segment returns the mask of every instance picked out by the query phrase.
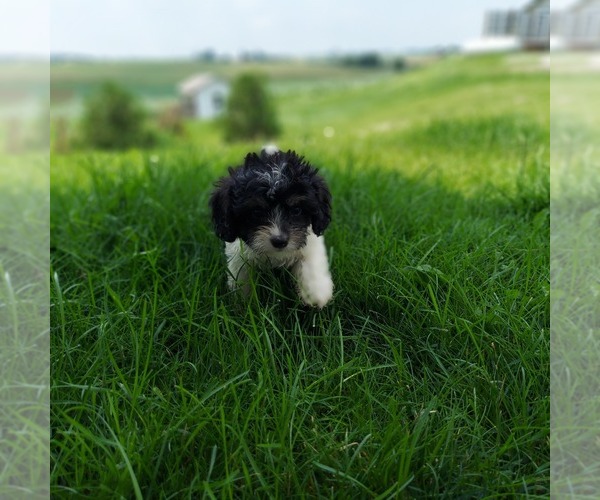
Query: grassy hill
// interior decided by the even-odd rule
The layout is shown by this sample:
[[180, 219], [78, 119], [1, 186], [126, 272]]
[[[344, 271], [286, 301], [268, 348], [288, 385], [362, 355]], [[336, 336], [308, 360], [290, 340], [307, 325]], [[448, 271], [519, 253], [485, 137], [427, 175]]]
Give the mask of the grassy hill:
[[548, 74], [537, 69], [535, 56], [451, 57], [417, 72], [383, 75], [375, 81], [322, 80], [323, 85], [303, 86], [301, 80], [276, 94], [284, 129], [279, 147], [295, 149], [320, 168], [334, 192], [334, 219], [325, 236], [336, 286], [334, 303], [321, 311], [306, 309], [298, 301], [285, 275], [257, 276], [249, 302], [226, 290], [223, 251], [210, 226], [207, 201], [213, 182], [259, 143], [226, 145], [212, 124], [190, 124], [187, 138], [157, 150], [119, 153], [77, 152], [52, 158], [52, 487], [55, 494], [138, 497], [197, 496], [478, 497], [547, 496], [549, 491], [549, 159]]

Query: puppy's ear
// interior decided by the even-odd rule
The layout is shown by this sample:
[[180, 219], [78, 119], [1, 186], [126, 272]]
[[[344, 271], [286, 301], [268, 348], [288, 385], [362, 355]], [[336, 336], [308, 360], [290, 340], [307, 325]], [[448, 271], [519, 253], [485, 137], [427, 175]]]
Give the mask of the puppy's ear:
[[312, 219], [312, 228], [314, 233], [318, 236], [322, 235], [329, 224], [331, 220], [331, 194], [323, 178], [318, 175], [315, 175], [312, 180], [312, 184], [318, 203], [318, 208]]
[[227, 242], [233, 242], [237, 237], [234, 227], [231, 212], [231, 194], [233, 182], [229, 176], [218, 181], [215, 189], [212, 194], [209, 202], [212, 210], [212, 219], [217, 236], [221, 239]]

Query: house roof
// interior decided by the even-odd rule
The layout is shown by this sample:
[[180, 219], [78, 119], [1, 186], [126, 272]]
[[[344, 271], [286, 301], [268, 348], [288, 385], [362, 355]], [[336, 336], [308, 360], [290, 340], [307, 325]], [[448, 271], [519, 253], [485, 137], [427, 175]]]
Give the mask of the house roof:
[[220, 78], [215, 76], [209, 73], [201, 73], [190, 76], [177, 85], [180, 93], [186, 95], [193, 95], [215, 83], [222, 82], [224, 81]]

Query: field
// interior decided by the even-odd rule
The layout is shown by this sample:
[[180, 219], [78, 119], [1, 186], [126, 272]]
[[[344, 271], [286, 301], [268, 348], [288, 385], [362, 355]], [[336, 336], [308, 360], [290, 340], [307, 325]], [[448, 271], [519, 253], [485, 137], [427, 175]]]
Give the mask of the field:
[[599, 76], [596, 70], [590, 71], [588, 60], [597, 61], [597, 55], [582, 54], [558, 54], [553, 60], [552, 93], [552, 209], [551, 251], [552, 379], [552, 462], [553, 494], [560, 496], [582, 496], [597, 497], [600, 493], [600, 463], [597, 416], [600, 409], [598, 394], [600, 344], [598, 335], [600, 320], [598, 297], [600, 290], [600, 255], [598, 251], [600, 240], [600, 207], [598, 203], [600, 188], [597, 160], [597, 139], [600, 128], [598, 108]]
[[322, 310], [307, 309], [298, 302], [285, 274], [256, 277], [249, 302], [227, 291], [222, 246], [212, 232], [207, 202], [214, 181], [258, 144], [224, 144], [216, 127], [190, 124], [188, 137], [159, 150], [110, 153], [83, 151], [53, 156], [51, 195], [52, 491], [56, 496], [125, 497], [333, 497], [340, 498], [548, 496], [550, 479], [549, 432], [549, 78], [534, 55], [468, 57], [454, 56], [412, 72], [358, 78], [358, 83], [343, 79], [293, 83], [275, 93], [284, 131], [277, 144], [300, 151], [322, 172], [332, 187], [334, 218], [325, 235], [336, 289], [333, 304]]
[[[49, 304], [49, 159], [47, 151], [48, 123], [38, 120], [31, 124], [22, 116], [21, 97], [34, 94], [37, 106], [28, 109], [37, 110], [40, 98], [48, 81], [48, 67], [40, 63], [22, 64], [28, 67], [20, 75], [6, 69], [11, 65], [1, 61], [0, 67], [0, 311], [0, 498], [47, 496], [49, 489]], [[13, 140], [19, 135], [23, 138], [18, 155]], [[13, 102], [20, 101], [17, 106], [12, 106]]]
[[304, 90], [311, 87], [338, 86], [345, 81], [366, 82], [377, 79], [391, 71], [383, 69], [366, 71], [337, 64], [329, 64], [324, 61], [274, 61], [258, 63], [254, 62], [216, 62], [212, 63], [183, 60], [146, 61], [64, 62], [53, 64], [50, 71], [53, 109], [57, 114], [66, 114], [72, 116], [81, 108], [81, 101], [89, 95], [104, 81], [117, 81], [126, 88], [140, 97], [148, 108], [153, 109], [177, 100], [177, 85], [193, 74], [208, 72], [228, 80], [240, 72], [260, 72], [266, 74], [271, 81], [271, 89], [275, 94], [299, 89]]
[[26, 495], [30, 498], [47, 496], [49, 489], [49, 303], [49, 286], [47, 275], [49, 267], [48, 239], [49, 229], [49, 167], [47, 155], [28, 154], [25, 158], [0, 154], [0, 228], [2, 236], [0, 244], [0, 338], [2, 342], [0, 359], [0, 497], [11, 498]]

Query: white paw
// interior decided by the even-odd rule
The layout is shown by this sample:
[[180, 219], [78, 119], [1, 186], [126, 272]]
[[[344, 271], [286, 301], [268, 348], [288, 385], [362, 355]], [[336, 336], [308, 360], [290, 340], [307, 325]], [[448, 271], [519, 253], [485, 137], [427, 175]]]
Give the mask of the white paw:
[[233, 292], [238, 290], [243, 296], [248, 297], [251, 291], [250, 286], [247, 280], [243, 281], [234, 279], [230, 274], [228, 277], [227, 283], [229, 290]]
[[235, 291], [238, 287], [238, 283], [230, 274], [227, 278], [227, 284], [230, 291]]
[[314, 307], [322, 308], [328, 304], [332, 299], [334, 286], [332, 280], [329, 278], [325, 279], [325, 278], [316, 283], [311, 283], [311, 287], [307, 287], [306, 284], [300, 287], [299, 293], [302, 300], [306, 305]]

